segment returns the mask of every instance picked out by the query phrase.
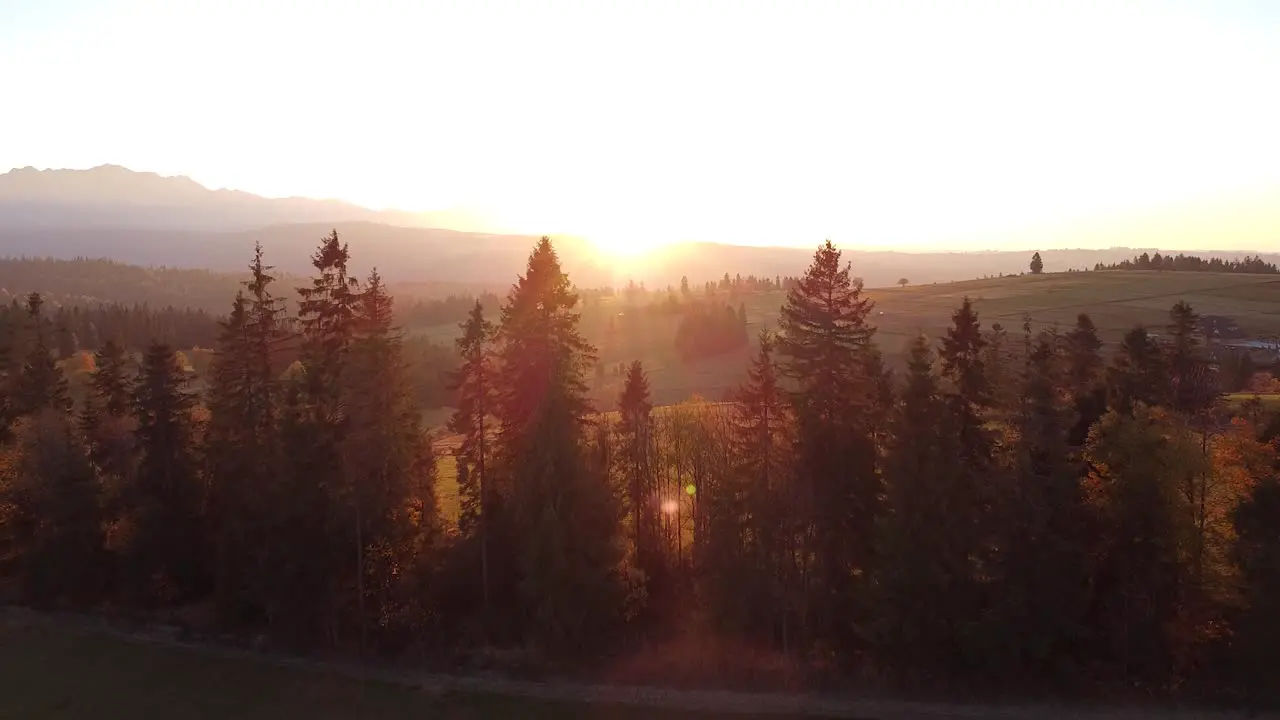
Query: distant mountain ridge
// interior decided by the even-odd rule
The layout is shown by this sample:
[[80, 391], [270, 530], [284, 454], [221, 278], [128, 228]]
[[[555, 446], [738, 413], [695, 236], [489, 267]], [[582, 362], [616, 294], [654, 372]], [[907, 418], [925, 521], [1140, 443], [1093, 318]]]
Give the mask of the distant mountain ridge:
[[[184, 176], [166, 177], [110, 164], [86, 170], [39, 170], [24, 167], [0, 175], [0, 257], [105, 258], [136, 265], [207, 269], [224, 272], [242, 272], [256, 242], [263, 244], [269, 262], [283, 272], [303, 276], [310, 274], [309, 258], [321, 236], [336, 228], [351, 245], [353, 271], [362, 274], [375, 266], [389, 282], [446, 282], [506, 287], [523, 271], [534, 236], [498, 232], [463, 211], [416, 213], [372, 210], [341, 201], [300, 198], [271, 199], [236, 190], [211, 190]], [[698, 242], [680, 243], [653, 254], [620, 261], [603, 254], [583, 238], [556, 236], [556, 248], [573, 281], [583, 287], [620, 286], [632, 279], [652, 287], [679, 286], [683, 276], [696, 286], [727, 274], [767, 276], [802, 274], [821, 238], [813, 238], [813, 247], [760, 247]], [[914, 285], [1026, 272], [1032, 251], [993, 251], [950, 253], [909, 253], [846, 249], [844, 256], [868, 287], [891, 286], [904, 278]], [[1145, 250], [1119, 247], [1102, 250], [1041, 250], [1047, 272], [1090, 268], [1132, 258]], [[1187, 251], [1191, 254], [1237, 259], [1251, 253]], [[1280, 262], [1280, 254], [1262, 253], [1267, 262]]]
[[302, 198], [267, 198], [238, 190], [210, 189], [185, 176], [163, 176], [150, 172], [138, 172], [116, 165], [101, 165], [87, 170], [19, 168], [0, 175], [0, 224], [10, 226], [47, 227], [86, 226], [112, 226], [221, 231], [249, 230], [267, 225], [300, 223], [371, 222], [402, 226], [490, 232], [497, 229], [472, 212], [456, 209], [435, 212], [377, 211], [339, 200]]

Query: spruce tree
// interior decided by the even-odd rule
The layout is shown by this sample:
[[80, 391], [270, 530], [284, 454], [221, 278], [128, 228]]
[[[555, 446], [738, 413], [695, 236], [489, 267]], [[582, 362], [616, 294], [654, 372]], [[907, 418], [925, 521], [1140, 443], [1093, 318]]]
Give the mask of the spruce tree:
[[992, 612], [993, 634], [1001, 637], [1005, 655], [993, 659], [1004, 676], [1024, 675], [1044, 679], [1052, 678], [1061, 666], [1079, 656], [1077, 639], [1082, 635], [1089, 579], [1087, 516], [1085, 512], [1081, 470], [1073, 460], [1069, 443], [1070, 417], [1058, 394], [1065, 383], [1055, 336], [1042, 332], [1032, 343], [1019, 393], [1022, 400], [1012, 419], [1014, 428], [1012, 485], [999, 499], [998, 525], [1000, 534], [999, 589]]
[[1216, 395], [1216, 381], [1211, 372], [1209, 364], [1201, 353], [1202, 340], [1199, 336], [1199, 317], [1186, 301], [1179, 301], [1169, 311], [1170, 322], [1168, 328], [1170, 342], [1166, 354], [1167, 367], [1171, 384], [1170, 399], [1174, 408], [1184, 413], [1192, 414], [1208, 408]]
[[1102, 381], [1103, 361], [1100, 352], [1102, 344], [1097, 335], [1096, 327], [1088, 314], [1080, 313], [1073, 328], [1062, 337], [1066, 359], [1066, 384], [1072, 400], [1075, 417], [1069, 440], [1072, 446], [1078, 447], [1083, 446], [1089, 429], [1106, 410], [1106, 391]]
[[874, 328], [867, 321], [873, 305], [863, 294], [861, 283], [851, 279], [849, 265], [841, 262], [841, 253], [828, 241], [818, 249], [804, 276], [789, 290], [780, 320], [781, 336], [778, 346], [781, 370], [794, 385], [792, 396], [797, 424], [797, 474], [802, 522], [805, 526], [804, 555], [812, 555], [814, 580], [808, 588], [806, 616], [811, 619], [810, 633], [844, 651], [852, 640], [847, 611], [852, 601], [853, 579], [870, 561], [871, 531], [881, 492], [877, 471], [872, 418], [878, 378], [872, 378]]
[[660, 542], [655, 458], [653, 452], [654, 428], [651, 413], [652, 408], [648, 378], [640, 361], [634, 361], [629, 367], [618, 399], [619, 421], [616, 426], [614, 462], [621, 485], [625, 489], [630, 521], [630, 532], [635, 554], [635, 564], [642, 573], [646, 596], [652, 598], [660, 597], [664, 594], [663, 557]]
[[132, 376], [128, 357], [122, 347], [112, 339], [94, 354], [94, 366], [80, 419], [80, 429], [87, 447], [88, 456], [97, 473], [101, 489], [102, 510], [107, 521], [115, 521], [126, 510], [122, 506], [137, 469], [138, 460], [135, 435], [136, 421], [133, 413]]
[[210, 475], [209, 514], [214, 541], [214, 572], [220, 610], [229, 621], [247, 620], [266, 612], [265, 590], [270, 572], [271, 534], [279, 531], [276, 519], [281, 498], [278, 481], [285, 469], [281, 433], [281, 408], [280, 357], [289, 336], [283, 301], [275, 297], [270, 287], [275, 280], [258, 244], [249, 267], [251, 276], [235, 299], [229, 317], [221, 322], [217, 351], [212, 366], [209, 394], [211, 418], [206, 438], [206, 466]]
[[319, 247], [312, 257], [312, 264], [316, 271], [310, 286], [299, 288], [298, 318], [302, 334], [302, 361], [307, 370], [307, 388], [317, 420], [335, 426], [342, 422], [342, 376], [355, 331], [359, 290], [357, 280], [348, 276], [349, 251], [335, 230], [322, 239]]
[[396, 615], [398, 576], [414, 556], [409, 550], [429, 548], [437, 526], [433, 493], [422, 494], [423, 472], [434, 478], [434, 456], [420, 421], [421, 414], [408, 383], [401, 332], [394, 324], [393, 301], [376, 269], [370, 273], [356, 308], [356, 335], [350, 350], [350, 372], [344, 382], [349, 429], [342, 448], [343, 468], [350, 484], [357, 558], [357, 610], [363, 636], [369, 624], [376, 621], [378, 631], [392, 630], [386, 619]]
[[206, 589], [207, 580], [201, 510], [204, 498], [196, 453], [194, 428], [191, 413], [196, 401], [186, 389], [186, 380], [172, 347], [154, 342], [144, 354], [133, 397], [137, 422], [136, 439], [140, 460], [136, 481], [131, 493], [133, 520], [136, 530], [127, 560], [133, 589], [141, 600], [172, 602], [188, 600]]
[[716, 591], [719, 602], [717, 611], [736, 618], [739, 629], [761, 640], [779, 643], [784, 652], [790, 652], [799, 631], [795, 621], [804, 611], [796, 559], [803, 530], [800, 512], [804, 498], [798, 498], [789, 446], [793, 437], [789, 432], [791, 409], [780, 384], [780, 369], [774, 354], [775, 341], [767, 331], [760, 331], [758, 351], [748, 371], [748, 377], [735, 394], [732, 445], [735, 454], [734, 481], [720, 501], [725, 504], [726, 520], [738, 524], [733, 533], [725, 532], [730, 526], [720, 528], [718, 562], [726, 564]]
[[1089, 499], [1099, 521], [1092, 534], [1096, 544], [1091, 551], [1098, 560], [1093, 579], [1096, 594], [1089, 625], [1094, 634], [1094, 657], [1112, 664], [1127, 681], [1147, 681], [1168, 677], [1186, 655], [1192, 636], [1184, 631], [1183, 600], [1188, 589], [1189, 568], [1187, 542], [1195, 536], [1192, 515], [1182, 506], [1181, 493], [1185, 484], [1207, 471], [1205, 458], [1199, 453], [1199, 440], [1168, 409], [1137, 404], [1129, 414], [1111, 410], [1091, 431], [1085, 455], [1091, 469]]
[[459, 529], [463, 536], [478, 541], [479, 578], [483, 627], [487, 635], [493, 631], [491, 572], [491, 535], [496, 506], [493, 495], [490, 459], [492, 452], [489, 441], [488, 418], [493, 411], [494, 395], [491, 341], [496, 330], [484, 316], [482, 303], [477, 300], [466, 320], [459, 326], [462, 333], [455, 343], [462, 363], [452, 376], [449, 388], [456, 393], [455, 410], [448, 423], [448, 430], [462, 436], [461, 444], [455, 451], [460, 508]]
[[1161, 348], [1142, 326], [1137, 326], [1127, 332], [1107, 371], [1108, 406], [1124, 413], [1132, 413], [1138, 404], [1157, 405], [1164, 403], [1168, 396], [1168, 378], [1166, 374], [1167, 365]]
[[498, 456], [509, 488], [511, 511], [519, 544], [520, 592], [527, 614], [531, 639], [554, 652], [575, 653], [603, 639], [600, 634], [615, 618], [620, 602], [620, 549], [618, 541], [620, 510], [606, 479], [589, 472], [584, 431], [588, 411], [586, 376], [594, 360], [594, 349], [578, 334], [577, 298], [548, 238], [543, 237], [531, 253], [526, 270], [508, 295], [499, 326], [499, 366], [495, 384], [500, 390], [495, 407], [500, 429]]
[[47, 407], [20, 424], [14, 449], [19, 459], [13, 475], [0, 484], [0, 504], [5, 505], [6, 539], [10, 545], [0, 565], [8, 576], [19, 581], [22, 600], [39, 605], [58, 603], [84, 604], [96, 600], [104, 587], [106, 563], [103, 553], [103, 522], [100, 487], [71, 416]]
[[952, 541], [951, 528], [957, 519], [951, 510], [952, 494], [957, 491], [955, 458], [958, 450], [934, 366], [934, 356], [927, 340], [921, 336], [912, 342], [899, 404], [890, 415], [890, 433], [884, 463], [887, 510], [876, 526], [876, 562], [869, 580], [869, 599], [874, 610], [864, 628], [879, 653], [897, 673], [922, 680], [952, 669], [955, 641], [966, 618], [958, 614], [951, 595], [968, 581], [968, 559]]
[[[357, 333], [357, 315], [360, 298], [358, 282], [348, 275], [349, 250], [335, 231], [324, 237], [311, 259], [315, 272], [309, 286], [299, 288], [298, 320], [301, 336], [300, 357], [302, 373], [296, 376], [284, 433], [289, 464], [284, 494], [293, 499], [297, 516], [285, 541], [296, 544], [286, 551], [295, 558], [297, 578], [289, 585], [281, 584], [280, 591], [289, 597], [286, 606], [300, 611], [299, 603], [307, 603], [308, 609], [296, 615], [301, 622], [294, 632], [309, 633], [308, 624], [323, 622], [332, 628], [339, 628], [340, 607], [363, 603], [363, 541], [359, 536], [362, 525], [355, 498], [357, 477], [345, 469], [344, 449], [350, 428], [348, 400], [352, 397], [345, 390], [350, 371], [350, 352]], [[366, 613], [356, 610], [357, 630], [365, 630]]]
[[[459, 326], [462, 333], [455, 343], [462, 362], [452, 376], [450, 387], [456, 394], [455, 410], [448, 423], [449, 430], [463, 437], [456, 456], [459, 467], [458, 477], [460, 505], [459, 529], [465, 535], [480, 534], [482, 548], [482, 566], [487, 566], [487, 541], [481, 518], [486, 505], [484, 488], [489, 452], [487, 446], [486, 420], [491, 410], [494, 391], [492, 383], [492, 365], [489, 345], [494, 333], [494, 327], [485, 319], [481, 302], [477, 300], [466, 320]], [[488, 595], [487, 571], [482, 567], [481, 575], [486, 599]]]
[[43, 301], [39, 293], [31, 293], [27, 299], [26, 310], [30, 330], [31, 344], [16, 384], [14, 403], [17, 414], [33, 414], [45, 408], [53, 409], [62, 412], [70, 412], [71, 405], [66, 378], [56, 363], [49, 345], [47, 323], [42, 314]]
[[[964, 567], [965, 571], [955, 570], [951, 578], [952, 626], [957, 632], [956, 647], [961, 653], [970, 652], [975, 639], [967, 632], [988, 603], [989, 579], [971, 569], [992, 563], [992, 505], [999, 488], [993, 486], [993, 456], [994, 440], [986, 424], [986, 415], [991, 405], [989, 378], [983, 361], [986, 344], [976, 312], [967, 296], [954, 313], [940, 352], [943, 374], [949, 385], [945, 398], [950, 432], [955, 434], [956, 452], [949, 496], [949, 517], [944, 529], [948, 551], [957, 561], [948, 564], [953, 568]], [[964, 666], [966, 656], [953, 654], [951, 660], [954, 670]]]

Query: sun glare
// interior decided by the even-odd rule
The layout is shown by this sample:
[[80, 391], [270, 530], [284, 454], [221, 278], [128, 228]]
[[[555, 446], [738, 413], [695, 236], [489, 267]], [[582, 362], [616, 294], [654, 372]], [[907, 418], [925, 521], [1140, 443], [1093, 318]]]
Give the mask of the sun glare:
[[670, 244], [667, 240], [650, 235], [638, 233], [607, 233], [593, 233], [588, 236], [600, 253], [605, 256], [614, 259], [633, 259], [650, 256]]

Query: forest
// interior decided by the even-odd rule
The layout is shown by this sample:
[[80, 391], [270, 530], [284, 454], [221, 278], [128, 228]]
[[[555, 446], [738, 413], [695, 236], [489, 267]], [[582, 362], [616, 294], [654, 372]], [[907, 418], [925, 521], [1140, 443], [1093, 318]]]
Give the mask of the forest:
[[[166, 618], [196, 632], [251, 637], [294, 651], [421, 659], [456, 669], [543, 667], [626, 681], [787, 688], [871, 686], [935, 693], [1047, 693], [1266, 697], [1280, 688], [1280, 415], [1264, 408], [1238, 417], [1226, 403], [1193, 307], [1173, 303], [1166, 328], [1134, 327], [1107, 353], [1087, 313], [1064, 331], [986, 327], [966, 297], [943, 335], [911, 341], [907, 366], [890, 371], [877, 346], [874, 305], [830, 241], [818, 248], [804, 276], [789, 280], [777, 326], [760, 328], [749, 370], [730, 399], [654, 407], [645, 365], [629, 363], [615, 412], [593, 407], [588, 391], [598, 352], [579, 333], [580, 298], [547, 237], [538, 242], [495, 315], [491, 302], [473, 300], [449, 359], [447, 445], [422, 422], [423, 393], [409, 378], [414, 351], [380, 275], [349, 276], [350, 249], [336, 231], [321, 240], [301, 288], [282, 288], [259, 247], [247, 280], [214, 330], [212, 363], [197, 388], [170, 339], [127, 353], [129, 325], [100, 322], [86, 396], [74, 402], [58, 358], [75, 320], [51, 313], [38, 293], [0, 316], [0, 600], [32, 606]], [[456, 463], [461, 507], [456, 527], [441, 520], [436, 479], [442, 463]], [[736, 337], [745, 332], [745, 312], [707, 302], [704, 312]]]

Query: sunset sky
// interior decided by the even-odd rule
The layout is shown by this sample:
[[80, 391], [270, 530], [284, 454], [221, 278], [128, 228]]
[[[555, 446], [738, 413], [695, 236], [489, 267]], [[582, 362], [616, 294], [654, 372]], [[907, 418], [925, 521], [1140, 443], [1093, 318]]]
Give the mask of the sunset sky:
[[427, 210], [461, 205], [481, 210], [503, 226], [526, 232], [573, 232], [636, 248], [683, 239], [810, 245], [827, 236], [845, 246], [923, 249], [1129, 245], [1280, 250], [1280, 2], [1017, 2], [595, 1], [445, 2], [230, 0], [0, 0], [0, 171], [17, 166], [86, 168], [108, 162], [271, 196], [337, 197], [367, 206]]

